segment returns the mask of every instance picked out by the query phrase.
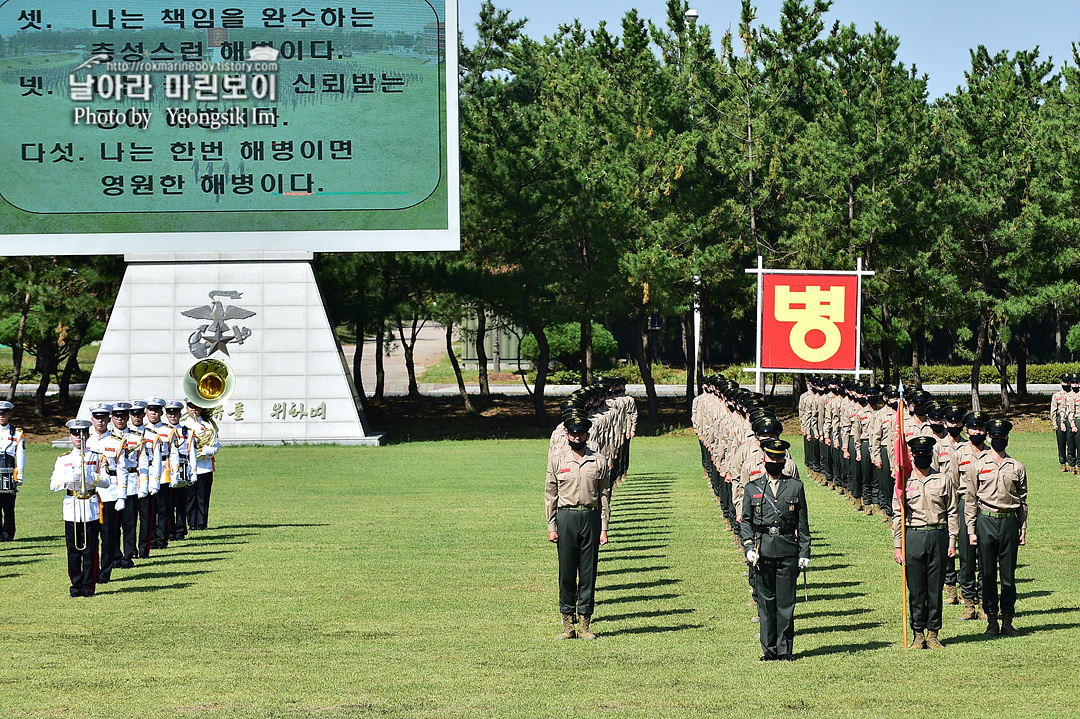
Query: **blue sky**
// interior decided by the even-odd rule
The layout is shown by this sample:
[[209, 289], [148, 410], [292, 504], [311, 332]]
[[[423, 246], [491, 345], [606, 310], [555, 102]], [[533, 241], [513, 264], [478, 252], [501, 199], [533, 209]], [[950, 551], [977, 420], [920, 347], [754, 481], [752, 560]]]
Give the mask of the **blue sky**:
[[[983, 44], [992, 52], [1026, 50], [1039, 46], [1042, 57], [1051, 56], [1058, 67], [1066, 60], [1073, 65], [1071, 44], [1080, 40], [1080, 1], [1071, 0], [835, 0], [826, 23], [826, 31], [835, 19], [844, 24], [854, 23], [861, 32], [870, 32], [876, 21], [900, 39], [899, 60], [929, 75], [929, 94], [932, 99], [953, 91], [964, 82], [964, 72], [970, 65], [969, 49]], [[572, 2], [565, 0], [496, 0], [495, 6], [511, 10], [512, 17], [529, 19], [524, 32], [535, 39], [555, 33], [558, 25], [579, 18], [587, 28], [593, 29], [604, 19], [616, 33], [623, 14], [633, 6], [640, 15], [660, 23], [665, 20], [666, 0], [591, 0]], [[701, 22], [709, 24], [717, 41], [728, 27], [737, 26], [741, 0], [691, 0], [691, 6], [698, 10]], [[481, 0], [459, 0], [459, 26], [467, 43], [473, 43]], [[777, 27], [782, 0], [757, 0], [757, 23]]]

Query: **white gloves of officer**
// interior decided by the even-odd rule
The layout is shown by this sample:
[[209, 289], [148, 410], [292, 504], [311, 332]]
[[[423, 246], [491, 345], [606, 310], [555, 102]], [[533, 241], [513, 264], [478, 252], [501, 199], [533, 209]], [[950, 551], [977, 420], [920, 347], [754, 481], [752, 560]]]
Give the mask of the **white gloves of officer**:
[[751, 549], [751, 550], [747, 552], [746, 557], [747, 561], [753, 564], [757, 562], [759, 558], [759, 554], [755, 551]]
[[809, 566], [810, 562], [810, 558], [800, 558], [798, 561], [798, 565], [799, 569], [805, 569]]
[[115, 511], [120, 511], [124, 509], [126, 505], [125, 499], [121, 498], [116, 500], [115, 507]]

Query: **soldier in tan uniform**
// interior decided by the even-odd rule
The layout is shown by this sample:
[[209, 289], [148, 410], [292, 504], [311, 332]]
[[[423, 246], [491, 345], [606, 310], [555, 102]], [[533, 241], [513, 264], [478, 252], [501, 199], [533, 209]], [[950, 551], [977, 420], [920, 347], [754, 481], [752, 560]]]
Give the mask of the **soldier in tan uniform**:
[[1061, 389], [1054, 393], [1050, 402], [1050, 421], [1055, 431], [1060, 469], [1063, 473], [1068, 471], [1067, 460], [1067, 434], [1069, 430], [1065, 420], [1067, 399], [1071, 390], [1071, 377], [1068, 373], [1060, 376]]
[[559, 564], [559, 601], [564, 630], [558, 635], [559, 639], [595, 639], [590, 627], [595, 602], [594, 598], [599, 547], [607, 542], [607, 532], [610, 520], [609, 465], [598, 453], [589, 448], [587, 443], [591, 421], [580, 412], [570, 412], [563, 420], [567, 435], [567, 448], [549, 458], [545, 491], [545, 511], [547, 519], [549, 541], [557, 545]]
[[[1028, 513], [1026, 471], [1024, 465], [1005, 453], [1012, 422], [997, 419], [986, 422], [986, 431], [992, 447], [978, 457], [966, 474], [966, 489], [967, 501], [965, 512], [970, 544], [978, 547], [981, 572], [982, 598], [988, 624], [985, 635], [1019, 636], [1019, 632], [1013, 627], [1016, 599], [1015, 573], [1019, 546], [1025, 545]], [[997, 584], [999, 574], [1001, 581], [1000, 604]], [[1000, 628], [998, 622], [999, 609], [1001, 621]]]
[[[956, 458], [961, 444], [960, 435], [962, 428], [963, 409], [953, 404], [940, 409], [942, 417], [943, 437], [937, 440], [934, 448], [935, 468], [950, 477], [957, 491], [957, 511], [961, 518], [956, 548], [958, 557], [967, 541], [966, 525], [962, 520], [964, 509], [963, 501], [964, 486], [959, 473], [958, 462]], [[954, 605], [960, 602], [957, 587], [957, 557], [955, 556], [948, 562], [945, 577], [945, 604]]]
[[1080, 473], [1080, 465], [1078, 465], [1077, 447], [1078, 427], [1077, 419], [1078, 413], [1078, 404], [1080, 404], [1080, 375], [1074, 373], [1070, 378], [1070, 385], [1071, 391], [1066, 399], [1065, 408], [1065, 420], [1067, 431], [1066, 437], [1067, 459], [1068, 471], [1075, 474]]
[[893, 457], [895, 432], [894, 424], [900, 396], [898, 388], [893, 385], [886, 385], [883, 389], [884, 405], [876, 413], [871, 425], [871, 439], [870, 444], [877, 485], [878, 509], [882, 516], [882, 521], [887, 521], [892, 515], [892, 488], [894, 484], [891, 472], [894, 461]]
[[942, 624], [942, 591], [948, 558], [955, 555], [954, 545], [958, 532], [958, 517], [955, 485], [951, 477], [934, 468], [934, 438], [922, 435], [908, 441], [914, 466], [904, 481], [903, 508], [900, 497], [893, 497], [894, 560], [903, 566], [907, 581], [910, 619], [914, 637], [911, 649], [943, 648], [938, 636]]
[[978, 550], [970, 542], [967, 523], [964, 519], [968, 498], [966, 492], [969, 473], [981, 455], [988, 450], [985, 444], [986, 436], [985, 425], [989, 418], [987, 414], [981, 411], [973, 411], [966, 414], [962, 421], [967, 433], [967, 441], [959, 442], [953, 453], [954, 471], [958, 480], [958, 503], [961, 513], [962, 524], [958, 541], [958, 556], [960, 565], [958, 574], [961, 596], [965, 608], [959, 617], [960, 621], [965, 621], [985, 618], [981, 606], [980, 575], [978, 569]]

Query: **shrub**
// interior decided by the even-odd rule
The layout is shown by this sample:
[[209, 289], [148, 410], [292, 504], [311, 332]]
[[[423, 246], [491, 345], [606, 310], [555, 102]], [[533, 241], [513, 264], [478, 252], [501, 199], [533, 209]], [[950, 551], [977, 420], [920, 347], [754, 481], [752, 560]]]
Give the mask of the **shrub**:
[[[545, 328], [545, 335], [549, 343], [551, 359], [568, 368], [580, 368], [581, 356], [580, 323], [567, 323]], [[596, 322], [592, 322], [592, 350], [594, 358], [610, 359], [614, 357], [618, 349], [617, 341], [608, 330]], [[530, 333], [522, 338], [519, 351], [522, 357], [535, 363], [539, 358], [539, 346], [534, 336]]]

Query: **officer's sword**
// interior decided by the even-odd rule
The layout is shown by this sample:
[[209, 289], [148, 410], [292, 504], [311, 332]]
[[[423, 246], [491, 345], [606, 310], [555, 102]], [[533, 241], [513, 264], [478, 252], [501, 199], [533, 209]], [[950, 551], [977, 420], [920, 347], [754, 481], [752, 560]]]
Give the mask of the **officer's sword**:
[[804, 602], [808, 602], [807, 579], [807, 569], [804, 567], [802, 571], [804, 582]]

